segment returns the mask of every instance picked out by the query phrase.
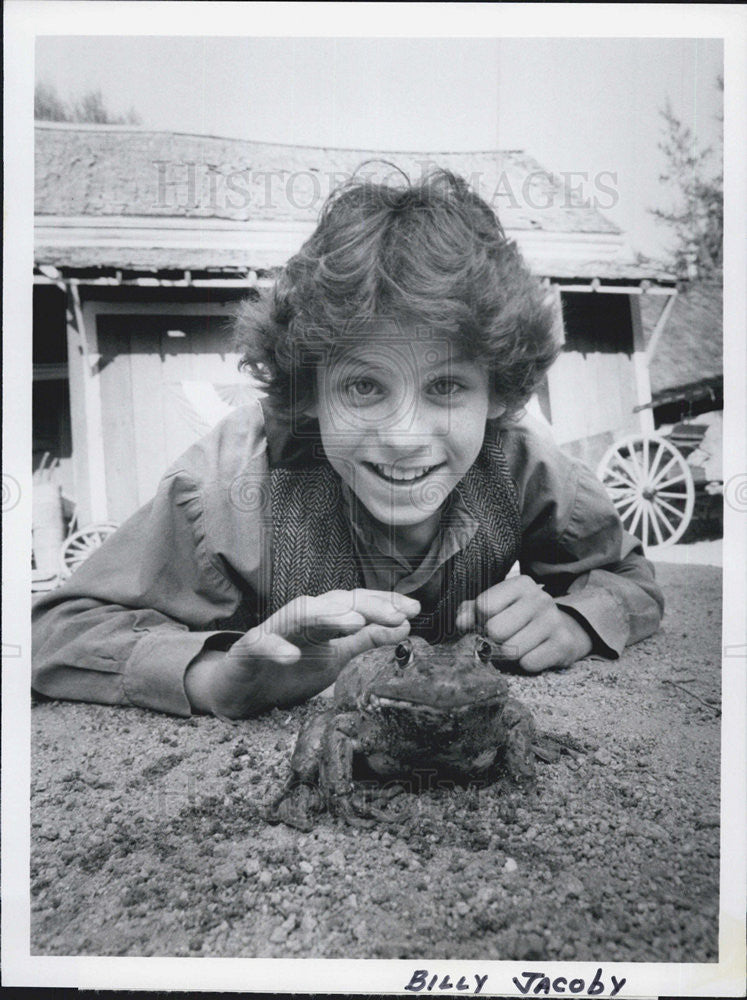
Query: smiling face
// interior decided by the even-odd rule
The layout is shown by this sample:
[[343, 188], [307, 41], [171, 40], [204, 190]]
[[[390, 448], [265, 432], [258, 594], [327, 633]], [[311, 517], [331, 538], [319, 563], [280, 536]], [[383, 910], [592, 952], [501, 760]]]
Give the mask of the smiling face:
[[435, 531], [443, 503], [477, 458], [483, 443], [486, 420], [503, 412], [491, 398], [488, 371], [477, 362], [461, 356], [448, 337], [423, 336], [384, 324], [338, 352], [332, 362], [317, 369], [317, 399], [315, 409], [325, 453], [331, 465], [378, 522], [395, 527], [403, 540], [412, 537], [424, 544]]

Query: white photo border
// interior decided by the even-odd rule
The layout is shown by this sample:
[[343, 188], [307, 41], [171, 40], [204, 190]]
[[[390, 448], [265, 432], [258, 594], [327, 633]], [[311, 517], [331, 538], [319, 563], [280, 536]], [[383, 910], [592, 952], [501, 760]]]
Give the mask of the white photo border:
[[[387, 3], [281, 4], [134, 2], [118, 0], [7, 0], [5, 7], [5, 155], [3, 448], [3, 622], [2, 953], [4, 985], [109, 989], [167, 989], [299, 993], [401, 993], [417, 962], [400, 961], [65, 957], [31, 956], [29, 924], [30, 642], [31, 339], [18, 334], [31, 329], [31, 280], [33, 261], [33, 105], [34, 43], [38, 35], [164, 35], [460, 37], [602, 37], [723, 38], [725, 71], [725, 439], [724, 482], [744, 491], [747, 474], [745, 389], [747, 308], [745, 232], [747, 177], [742, 138], [747, 134], [747, 11], [739, 4], [391, 4]], [[627, 980], [623, 996], [743, 996], [745, 971], [745, 722], [747, 646], [745, 640], [747, 517], [744, 505], [725, 506], [721, 854], [719, 963], [542, 963], [547, 976], [593, 976], [598, 966]], [[522, 962], [483, 962], [479, 971], [490, 973], [490, 993], [518, 995], [511, 978], [523, 972]], [[475, 962], [449, 962], [452, 979], [475, 973]], [[12, 507], [5, 497], [15, 490], [18, 494]]]

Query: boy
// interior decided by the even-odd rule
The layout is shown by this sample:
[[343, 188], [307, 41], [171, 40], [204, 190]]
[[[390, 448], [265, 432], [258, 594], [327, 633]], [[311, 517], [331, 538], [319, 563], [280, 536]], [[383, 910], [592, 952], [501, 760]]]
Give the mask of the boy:
[[[571, 664], [592, 652], [612, 656], [657, 628], [664, 602], [637, 540], [625, 534], [605, 492], [586, 468], [515, 417], [558, 352], [554, 313], [489, 207], [458, 177], [439, 170], [415, 185], [398, 186], [355, 181], [334, 193], [323, 209], [317, 229], [282, 272], [271, 295], [245, 304], [236, 324], [245, 366], [265, 383], [266, 399], [235, 411], [172, 465], [153, 500], [129, 519], [61, 588], [42, 597], [35, 606], [35, 690], [50, 697], [131, 704], [184, 715], [201, 711], [238, 719], [307, 698], [328, 686], [351, 656], [377, 645], [397, 642], [411, 632], [436, 642], [473, 629], [485, 631], [528, 673]], [[505, 579], [517, 558], [522, 574]]]

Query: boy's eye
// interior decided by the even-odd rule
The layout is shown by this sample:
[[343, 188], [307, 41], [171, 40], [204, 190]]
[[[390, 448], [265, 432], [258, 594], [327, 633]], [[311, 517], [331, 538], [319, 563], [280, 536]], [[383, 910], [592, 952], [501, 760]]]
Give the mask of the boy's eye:
[[439, 378], [430, 383], [429, 388], [434, 395], [444, 397], [454, 395], [461, 387], [459, 383], [453, 378]]
[[369, 400], [375, 397], [379, 391], [379, 387], [374, 380], [367, 378], [357, 378], [349, 381], [345, 386], [345, 390], [348, 395], [354, 399], [363, 400]]

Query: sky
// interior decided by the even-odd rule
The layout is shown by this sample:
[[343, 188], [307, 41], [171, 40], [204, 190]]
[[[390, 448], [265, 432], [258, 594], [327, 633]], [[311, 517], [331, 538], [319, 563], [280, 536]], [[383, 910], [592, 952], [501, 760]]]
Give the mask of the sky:
[[134, 107], [147, 127], [285, 143], [381, 150], [459, 151], [521, 148], [554, 173], [572, 172], [584, 195], [594, 199], [603, 183], [616, 191], [603, 197], [600, 208], [625, 231], [632, 248], [656, 258], [666, 250], [667, 234], [647, 210], [671, 205], [671, 190], [658, 180], [664, 162], [656, 146], [661, 136], [660, 110], [668, 101], [703, 146], [719, 147], [721, 95], [716, 83], [723, 66], [722, 42], [717, 39], [622, 38], [292, 38], [121, 36], [39, 36], [36, 45], [36, 79], [54, 85], [62, 98], [74, 99], [91, 89], [101, 89], [108, 108], [121, 114]]

